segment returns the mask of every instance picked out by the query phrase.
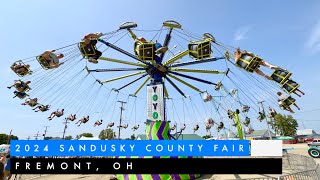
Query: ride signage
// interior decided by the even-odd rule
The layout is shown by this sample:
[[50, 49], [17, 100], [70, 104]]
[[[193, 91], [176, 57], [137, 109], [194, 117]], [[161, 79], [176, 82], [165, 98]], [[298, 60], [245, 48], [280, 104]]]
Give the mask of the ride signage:
[[147, 120], [152, 121], [163, 121], [164, 119], [164, 98], [163, 83], [159, 84], [153, 85], [148, 85], [147, 88]]

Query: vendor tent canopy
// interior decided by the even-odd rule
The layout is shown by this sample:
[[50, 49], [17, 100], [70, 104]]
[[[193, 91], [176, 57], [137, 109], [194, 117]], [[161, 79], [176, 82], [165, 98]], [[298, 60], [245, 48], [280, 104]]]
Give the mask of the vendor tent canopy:
[[79, 139], [77, 140], [101, 140], [97, 137], [85, 137], [83, 136]]
[[295, 138], [288, 136], [282, 136], [280, 137], [276, 138], [279, 140], [294, 140]]

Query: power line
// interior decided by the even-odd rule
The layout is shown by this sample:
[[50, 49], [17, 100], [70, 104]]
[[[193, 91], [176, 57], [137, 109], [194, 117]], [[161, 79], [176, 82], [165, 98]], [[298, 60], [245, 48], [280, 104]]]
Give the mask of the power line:
[[320, 111], [320, 109], [315, 109], [313, 110], [305, 111], [299, 112], [294, 113], [296, 114], [301, 113], [312, 112], [316, 111]]

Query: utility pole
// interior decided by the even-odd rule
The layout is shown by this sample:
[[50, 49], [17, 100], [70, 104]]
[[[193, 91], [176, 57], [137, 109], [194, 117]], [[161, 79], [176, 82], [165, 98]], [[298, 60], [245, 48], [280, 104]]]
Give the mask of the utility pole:
[[265, 112], [263, 102], [265, 101], [262, 101], [257, 103], [260, 104], [262, 109], [262, 110], [261, 114], [262, 112], [265, 116], [268, 129], [269, 137], [271, 141], [272, 139], [271, 133], [268, 121], [268, 118], [265, 114]]
[[40, 136], [39, 132], [39, 130], [35, 136], [34, 136], [36, 141], [37, 139], [38, 141], [39, 134]]
[[63, 135], [62, 139], [66, 138], [65, 137], [66, 130], [68, 126], [66, 125], [69, 123], [67, 118], [66, 117], [65, 122], [62, 123], [65, 124], [64, 128]]
[[8, 134], [8, 139], [7, 144], [11, 143], [10, 142], [12, 131], [12, 130], [11, 128], [9, 135]]
[[121, 103], [121, 107], [119, 107], [120, 109], [120, 120], [119, 129], [118, 138], [120, 141], [120, 136], [122, 124], [122, 113], [124, 110], [123, 105], [124, 107], [124, 103], [125, 104], [128, 102], [120, 101], [116, 101], [120, 103]]
[[47, 131], [47, 128], [51, 126], [43, 126], [45, 127], [45, 131], [43, 135], [43, 139], [45, 140]]

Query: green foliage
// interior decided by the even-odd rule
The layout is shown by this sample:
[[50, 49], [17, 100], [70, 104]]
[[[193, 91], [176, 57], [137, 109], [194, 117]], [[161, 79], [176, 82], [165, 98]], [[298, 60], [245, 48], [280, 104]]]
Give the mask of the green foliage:
[[45, 137], [44, 140], [49, 140], [53, 138], [54, 137]]
[[114, 133], [113, 129], [109, 128], [106, 129], [101, 131], [99, 135], [99, 139], [104, 140], [108, 139], [109, 140], [114, 139], [115, 135], [115, 131]]
[[82, 136], [85, 137], [94, 137], [92, 133], [83, 133], [81, 134], [76, 136], [76, 139], [80, 139]]
[[298, 125], [297, 121], [290, 115], [286, 116], [286, 115], [277, 114], [272, 120], [272, 122], [270, 122], [270, 124], [273, 130], [282, 136], [295, 136], [297, 131]]
[[72, 140], [73, 138], [70, 134], [69, 136], [65, 136], [65, 140]]
[[135, 140], [136, 138], [134, 134], [132, 134], [130, 138], [131, 140]]
[[201, 137], [204, 139], [208, 139], [213, 137], [210, 135], [206, 135]]
[[[7, 144], [8, 142], [9, 135], [7, 134], [0, 134], [0, 144]], [[11, 135], [10, 138], [10, 140], [18, 140], [18, 137], [13, 135]], [[9, 143], [10, 145], [10, 142]]]

